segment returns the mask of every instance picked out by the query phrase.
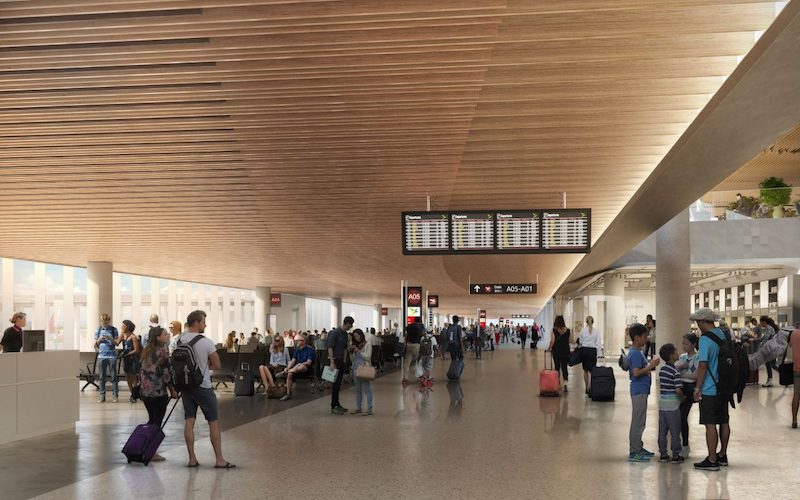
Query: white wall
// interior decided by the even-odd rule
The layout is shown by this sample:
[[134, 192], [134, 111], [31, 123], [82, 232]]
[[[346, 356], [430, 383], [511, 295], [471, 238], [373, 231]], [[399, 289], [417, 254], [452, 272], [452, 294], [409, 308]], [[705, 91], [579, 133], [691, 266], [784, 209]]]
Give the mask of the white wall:
[[331, 300], [312, 298], [306, 298], [306, 328], [311, 331], [324, 329], [329, 330], [333, 326], [333, 322], [331, 312]]
[[281, 300], [282, 302], [280, 307], [272, 307], [272, 314], [276, 314], [276, 321], [277, 331], [280, 332], [293, 329], [298, 330], [306, 330], [306, 298], [301, 296], [292, 295], [283, 293]]
[[343, 312], [342, 317], [351, 316], [355, 319], [354, 327], [359, 328], [363, 330], [367, 328], [378, 328], [379, 325], [375, 324], [374, 317], [374, 306], [343, 302], [342, 304]]

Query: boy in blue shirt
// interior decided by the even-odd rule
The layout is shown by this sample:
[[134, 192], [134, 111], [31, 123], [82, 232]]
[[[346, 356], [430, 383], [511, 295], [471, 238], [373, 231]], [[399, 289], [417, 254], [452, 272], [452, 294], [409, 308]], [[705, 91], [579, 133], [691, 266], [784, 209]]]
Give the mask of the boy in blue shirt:
[[647, 403], [651, 385], [651, 373], [661, 361], [657, 355], [648, 363], [642, 350], [647, 343], [648, 330], [643, 324], [633, 323], [629, 329], [629, 335], [633, 344], [628, 354], [630, 378], [631, 382], [630, 388], [632, 403], [632, 416], [629, 437], [630, 444], [629, 453], [629, 462], [648, 462], [655, 454], [643, 448], [642, 436], [646, 425]]
[[679, 464], [684, 463], [684, 457], [680, 455], [682, 450], [681, 437], [681, 418], [680, 407], [683, 396], [683, 392], [679, 372], [675, 365], [678, 358], [676, 347], [672, 344], [665, 344], [660, 348], [659, 355], [666, 363], [659, 372], [659, 419], [658, 442], [661, 462], [666, 462], [670, 460], [667, 450], [667, 433], [671, 436], [672, 463]]

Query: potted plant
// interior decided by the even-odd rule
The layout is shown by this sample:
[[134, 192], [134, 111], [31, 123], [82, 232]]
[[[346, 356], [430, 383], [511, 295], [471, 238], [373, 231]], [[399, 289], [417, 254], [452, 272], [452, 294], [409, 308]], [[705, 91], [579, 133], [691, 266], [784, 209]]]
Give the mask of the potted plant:
[[764, 203], [773, 208], [773, 218], [782, 218], [784, 214], [783, 206], [789, 203], [791, 196], [791, 186], [784, 182], [783, 178], [778, 178], [773, 176], [762, 180], [760, 184], [760, 198]]

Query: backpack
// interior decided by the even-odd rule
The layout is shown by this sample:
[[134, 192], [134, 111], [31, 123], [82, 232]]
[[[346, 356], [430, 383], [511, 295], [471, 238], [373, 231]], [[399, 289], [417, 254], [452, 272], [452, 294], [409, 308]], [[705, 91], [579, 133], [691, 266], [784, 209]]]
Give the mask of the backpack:
[[196, 388], [202, 384], [203, 380], [203, 376], [202, 372], [197, 364], [193, 346], [204, 336], [198, 335], [184, 346], [179, 339], [177, 345], [171, 356], [171, 366], [170, 370], [172, 378], [173, 384], [178, 391]]
[[624, 371], [629, 371], [630, 367], [630, 362], [627, 354], [626, 354], [624, 350], [621, 350], [621, 354], [618, 361], [619, 367]]
[[741, 403], [745, 386], [749, 378], [749, 360], [747, 354], [741, 344], [734, 343], [729, 334], [724, 331], [725, 341], [710, 332], [706, 332], [703, 336], [709, 338], [719, 347], [718, 360], [718, 380], [708, 371], [717, 388], [719, 394], [729, 399], [735, 409], [734, 395], [739, 396], [737, 401]]
[[420, 342], [419, 355], [422, 357], [430, 357], [432, 354], [432, 338], [428, 335], [424, 335]]

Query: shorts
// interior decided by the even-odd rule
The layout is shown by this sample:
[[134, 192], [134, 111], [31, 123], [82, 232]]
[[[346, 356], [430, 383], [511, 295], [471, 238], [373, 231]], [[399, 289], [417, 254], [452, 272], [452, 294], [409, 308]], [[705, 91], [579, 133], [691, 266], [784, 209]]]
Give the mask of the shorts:
[[430, 356], [425, 356], [420, 359], [420, 360], [423, 370], [428, 371], [432, 370], [433, 362], [433, 358]]
[[123, 366], [123, 370], [126, 375], [137, 375], [141, 368], [138, 356], [130, 356], [122, 358]]
[[586, 347], [580, 349], [580, 360], [584, 371], [591, 371], [597, 364], [597, 348], [584, 348]]
[[700, 413], [700, 425], [717, 425], [729, 423], [729, 411], [728, 400], [721, 396], [707, 396], [703, 395], [699, 403]]
[[800, 394], [800, 373], [796, 372], [795, 372], [793, 377], [794, 393], [796, 395]]
[[209, 423], [218, 420], [218, 414], [217, 399], [213, 389], [198, 387], [192, 389], [183, 391], [182, 398], [185, 414], [185, 419], [189, 419], [196, 418], [198, 406], [202, 411], [204, 416]]

